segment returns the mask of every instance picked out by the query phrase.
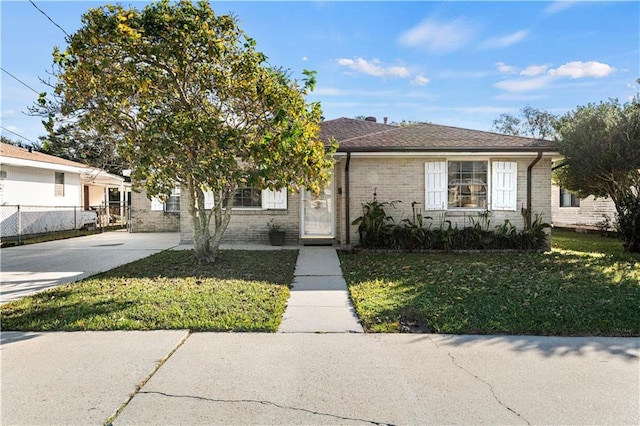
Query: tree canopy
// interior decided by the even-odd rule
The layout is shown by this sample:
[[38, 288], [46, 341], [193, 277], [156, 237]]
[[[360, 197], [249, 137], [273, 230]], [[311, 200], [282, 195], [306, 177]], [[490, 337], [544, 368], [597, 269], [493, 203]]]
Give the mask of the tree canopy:
[[[54, 51], [54, 62], [58, 67], [56, 94], [62, 98], [61, 115], [77, 115], [79, 124], [114, 143], [120, 156], [131, 165], [133, 181], [153, 196], [168, 195], [175, 185], [182, 185], [187, 191], [194, 233], [194, 244], [198, 260], [211, 262], [215, 260], [220, 240], [230, 220], [233, 196], [239, 186], [278, 189], [288, 186], [318, 191], [328, 182], [332, 161], [323, 143], [318, 139], [321, 111], [319, 103], [306, 104], [305, 96], [315, 83], [315, 73], [305, 71], [302, 80], [292, 79], [288, 72], [269, 65], [264, 54], [256, 50], [256, 43], [239, 28], [235, 16], [216, 15], [207, 1], [174, 3], [164, 0], [147, 6], [142, 10], [109, 5], [89, 10], [82, 18], [82, 27], [68, 39], [67, 49]], [[205, 209], [205, 191], [214, 192], [214, 208]]]
[[492, 131], [503, 134], [518, 136], [530, 137], [540, 139], [547, 139], [555, 136], [554, 124], [555, 116], [549, 112], [532, 107], [527, 105], [521, 109], [518, 115], [506, 114], [502, 114], [492, 122]]
[[553, 175], [557, 183], [583, 198], [592, 195], [598, 197], [610, 197], [615, 204], [617, 213], [617, 227], [626, 251], [640, 252], [640, 103], [636, 97], [631, 103], [621, 104], [616, 100], [581, 106], [561, 117], [556, 123], [558, 148], [564, 157]]

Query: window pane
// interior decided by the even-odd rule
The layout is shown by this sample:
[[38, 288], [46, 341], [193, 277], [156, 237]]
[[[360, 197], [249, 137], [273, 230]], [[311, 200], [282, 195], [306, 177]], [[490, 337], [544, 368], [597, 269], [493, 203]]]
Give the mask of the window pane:
[[561, 187], [560, 190], [560, 207], [580, 207], [580, 198], [574, 194], [567, 190]]
[[450, 161], [448, 164], [448, 208], [486, 208], [487, 204], [487, 176], [488, 162], [482, 161]]
[[55, 194], [53, 194], [57, 197], [63, 197], [64, 195], [64, 173], [60, 172], [55, 172]]
[[256, 189], [251, 187], [245, 187], [241, 188], [238, 188], [234, 196], [233, 205], [234, 207], [257, 208], [262, 207], [262, 201], [261, 197], [262, 191]]

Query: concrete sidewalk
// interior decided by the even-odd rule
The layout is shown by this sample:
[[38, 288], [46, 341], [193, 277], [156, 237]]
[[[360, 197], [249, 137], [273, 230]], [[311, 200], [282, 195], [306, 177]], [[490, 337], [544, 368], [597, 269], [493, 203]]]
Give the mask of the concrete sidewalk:
[[193, 333], [182, 331], [159, 331], [155, 332], [2, 333], [1, 356], [2, 389], [0, 423], [4, 425], [101, 424], [108, 420], [116, 424], [413, 424], [599, 424], [634, 425], [640, 424], [639, 338], [569, 338], [506, 336], [474, 336], [282, 333], [273, 334]]
[[343, 276], [335, 248], [331, 247], [300, 247], [292, 286], [286, 309], [278, 332], [283, 333], [363, 333], [363, 329], [352, 305], [349, 296], [346, 283]]

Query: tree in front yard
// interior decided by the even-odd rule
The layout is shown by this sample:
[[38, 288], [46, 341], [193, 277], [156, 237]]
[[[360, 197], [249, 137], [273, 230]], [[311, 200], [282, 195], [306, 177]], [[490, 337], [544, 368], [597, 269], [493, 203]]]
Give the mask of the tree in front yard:
[[621, 104], [616, 100], [581, 106], [561, 117], [555, 126], [558, 132], [557, 144], [564, 157], [554, 174], [554, 179], [559, 185], [572, 191], [582, 198], [590, 195], [611, 198], [615, 205], [617, 213], [617, 227], [626, 252], [640, 252], [640, 103], [637, 97], [627, 104]]
[[[187, 190], [194, 235], [194, 245], [197, 258], [205, 263], [215, 261], [220, 241], [230, 220], [234, 193], [239, 186], [251, 186], [257, 189], [280, 189], [288, 186], [318, 191], [328, 182], [331, 163], [329, 153], [318, 138], [321, 109], [318, 103], [307, 104], [304, 97], [315, 85], [314, 73], [305, 71], [303, 79], [293, 79], [289, 72], [269, 65], [266, 56], [257, 50], [255, 42], [239, 28], [235, 16], [215, 14], [208, 2], [177, 2], [161, 1], [147, 6], [142, 10], [109, 5], [89, 10], [83, 17], [83, 26], [69, 38], [66, 50], [54, 50], [54, 62], [58, 67], [56, 93], [62, 100], [62, 113], [80, 115], [78, 123], [115, 142], [122, 158], [131, 164], [133, 181], [145, 189], [150, 196], [164, 197], [177, 183]], [[205, 194], [208, 190], [214, 192], [213, 208], [205, 208]]]

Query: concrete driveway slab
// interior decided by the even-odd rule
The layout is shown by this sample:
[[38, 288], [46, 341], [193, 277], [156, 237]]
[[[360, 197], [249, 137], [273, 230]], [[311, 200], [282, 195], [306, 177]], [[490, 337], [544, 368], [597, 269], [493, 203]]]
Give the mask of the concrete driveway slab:
[[121, 332], [42, 333], [2, 332], [0, 348], [2, 381], [1, 394], [1, 425], [102, 424], [124, 404], [141, 383], [152, 373], [163, 359], [189, 334], [185, 331], [129, 332]]
[[115, 231], [68, 239], [1, 249], [0, 257], [1, 281], [0, 288], [0, 303], [11, 301], [39, 291], [66, 283], [73, 282], [176, 246], [179, 244], [179, 233], [128, 233], [124, 231]]

